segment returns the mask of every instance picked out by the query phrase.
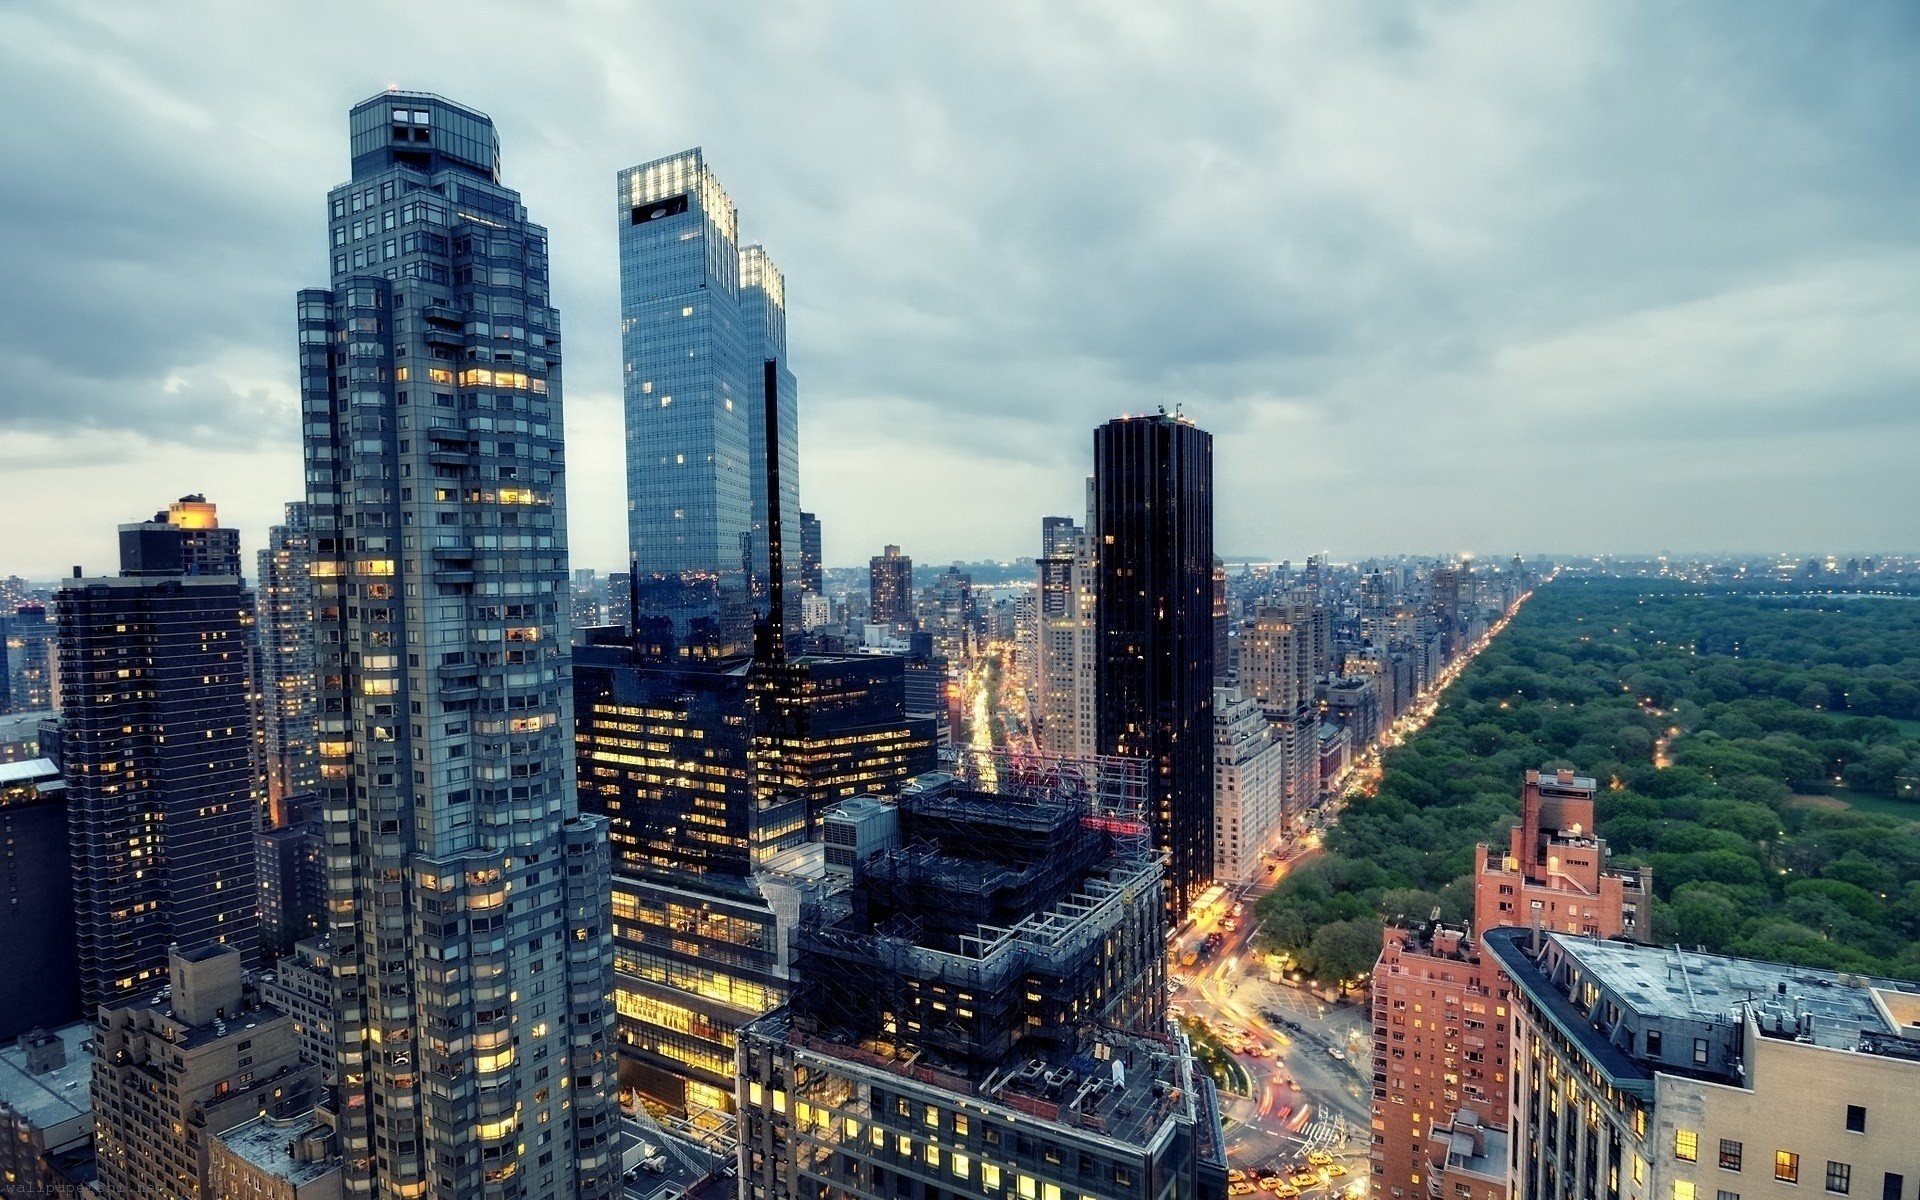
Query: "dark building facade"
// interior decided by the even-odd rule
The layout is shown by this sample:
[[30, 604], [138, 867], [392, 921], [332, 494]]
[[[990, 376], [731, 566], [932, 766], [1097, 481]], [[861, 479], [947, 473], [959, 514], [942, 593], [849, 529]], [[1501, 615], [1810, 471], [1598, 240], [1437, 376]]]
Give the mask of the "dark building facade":
[[8, 1042], [35, 1027], [52, 1029], [81, 1016], [78, 962], [74, 945], [74, 896], [65, 783], [55, 763], [45, 758], [0, 763], [0, 874], [0, 960], [8, 967], [0, 982], [0, 1042]]
[[816, 514], [803, 511], [799, 513], [800, 525], [799, 535], [801, 552], [799, 582], [805, 593], [824, 594], [822, 553], [823, 549], [821, 522]]
[[932, 1197], [1191, 1197], [1224, 1194], [1226, 1168], [1214, 1093], [1182, 1040], [1165, 1029], [1163, 872], [1144, 823], [1101, 816], [1055, 795], [986, 793], [937, 774], [911, 783], [866, 819], [894, 825], [853, 868], [851, 887], [806, 907], [796, 931], [790, 1003], [741, 1030], [737, 1099], [741, 1112], [738, 1170], [744, 1196]]
[[292, 954], [294, 943], [323, 934], [325, 927], [326, 871], [326, 844], [317, 795], [288, 797], [280, 806], [284, 820], [275, 828], [256, 834], [256, 863], [262, 943], [276, 957]]
[[913, 558], [900, 553], [899, 547], [888, 545], [883, 554], [870, 559], [869, 621], [874, 624], [910, 625], [914, 622]]
[[[231, 944], [251, 963], [259, 946], [253, 842], [259, 799], [249, 672], [254, 599], [236, 575], [143, 575], [73, 580], [57, 593], [61, 686], [66, 705], [61, 765], [69, 781], [75, 921], [83, 1000], [88, 1010], [150, 991], [165, 980], [169, 945]], [[165, 532], [144, 528], [138, 541], [143, 564], [183, 560], [158, 545]]]
[[1212, 437], [1184, 417], [1164, 414], [1114, 419], [1095, 431], [1095, 497], [1099, 568], [1097, 611], [1098, 745], [1102, 753], [1147, 760], [1151, 764], [1149, 808], [1156, 844], [1171, 855], [1166, 890], [1173, 913], [1181, 914], [1212, 877], [1212, 681], [1214, 669]]

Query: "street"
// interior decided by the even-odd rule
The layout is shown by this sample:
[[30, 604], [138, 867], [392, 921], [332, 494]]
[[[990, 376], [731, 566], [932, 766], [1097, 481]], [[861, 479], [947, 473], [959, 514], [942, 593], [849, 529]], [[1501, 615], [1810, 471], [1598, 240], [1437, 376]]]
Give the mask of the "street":
[[[1283, 1169], [1304, 1192], [1318, 1186], [1336, 1192], [1354, 1178], [1364, 1188], [1368, 1129], [1367, 1078], [1370, 1049], [1365, 1008], [1352, 1002], [1330, 1003], [1310, 990], [1270, 979], [1264, 958], [1250, 949], [1255, 931], [1252, 906], [1288, 868], [1318, 851], [1310, 844], [1287, 854], [1279, 870], [1235, 899], [1230, 894], [1202, 907], [1170, 943], [1170, 977], [1186, 980], [1172, 995], [1179, 1015], [1202, 1022], [1209, 1036], [1228, 1049], [1232, 1067], [1221, 1097], [1229, 1164], [1236, 1169]], [[1323, 1168], [1305, 1164], [1308, 1151], [1326, 1151], [1334, 1161]]]

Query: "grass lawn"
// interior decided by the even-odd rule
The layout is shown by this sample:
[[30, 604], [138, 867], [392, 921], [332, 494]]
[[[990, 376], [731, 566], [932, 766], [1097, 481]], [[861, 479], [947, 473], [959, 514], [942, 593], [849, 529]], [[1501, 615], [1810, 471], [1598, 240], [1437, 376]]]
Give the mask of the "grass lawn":
[[1838, 789], [1835, 794], [1826, 796], [1795, 795], [1793, 802], [1800, 807], [1844, 807], [1863, 812], [1890, 816], [1910, 821], [1920, 822], [1920, 803], [1902, 801], [1882, 796], [1862, 794]]

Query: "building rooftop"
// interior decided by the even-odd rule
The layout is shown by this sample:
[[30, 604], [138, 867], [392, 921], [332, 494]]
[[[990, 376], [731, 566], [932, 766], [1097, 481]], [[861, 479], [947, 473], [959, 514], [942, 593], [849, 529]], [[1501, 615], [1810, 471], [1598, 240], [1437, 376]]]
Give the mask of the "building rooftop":
[[1899, 1032], [1876, 1003], [1869, 985], [1898, 991], [1915, 989], [1916, 985], [1788, 965], [1596, 939], [1561, 938], [1560, 943], [1569, 957], [1646, 1016], [1711, 1019], [1738, 1013], [1743, 1008], [1752, 1008], [1764, 1034], [1786, 1031], [1775, 1028], [1771, 1019], [1784, 1013], [1795, 1028], [1788, 1036], [1836, 1049], [1858, 1049], [1862, 1031], [1894, 1035]]
[[[1552, 934], [1541, 935], [1537, 953], [1532, 930], [1495, 928], [1482, 934], [1483, 944], [1537, 1008], [1617, 1085], [1644, 1094], [1655, 1072], [1736, 1082], [1740, 1077], [1741, 1033], [1749, 1016], [1760, 1036], [1847, 1052], [1920, 1060], [1920, 1028], [1897, 1015], [1910, 1011], [1920, 1016], [1920, 984], [1617, 941]], [[1671, 1039], [1683, 1034], [1704, 1040], [1706, 1058], [1681, 1042], [1668, 1057], [1647, 1045], [1650, 1031]]]
[[1446, 1167], [1457, 1170], [1505, 1182], [1509, 1137], [1505, 1130], [1480, 1124], [1471, 1112], [1463, 1112], [1455, 1115], [1451, 1125], [1431, 1127], [1430, 1139], [1446, 1142]]
[[27, 1053], [18, 1043], [0, 1049], [0, 1104], [6, 1105], [35, 1128], [43, 1129], [87, 1114], [91, 1109], [90, 1086], [93, 1058], [91, 1045], [92, 1027], [83, 1021], [50, 1031], [63, 1042], [66, 1064], [42, 1074], [31, 1074], [27, 1068]]
[[0, 763], [0, 788], [30, 783], [44, 784], [60, 780], [61, 774], [59, 767], [47, 757]]
[[874, 1039], [852, 1044], [813, 1035], [794, 1027], [787, 1009], [779, 1009], [753, 1024], [754, 1032], [802, 1050], [906, 1077], [958, 1096], [971, 1097], [1135, 1148], [1147, 1146], [1169, 1121], [1183, 1114], [1211, 1129], [1214, 1104], [1184, 1042], [1175, 1036], [1162, 1037], [1103, 1026], [1088, 1027], [1078, 1045], [1034, 1057], [1024, 1044], [977, 1081], [933, 1065], [914, 1049]]
[[150, 1010], [158, 1025], [162, 1025], [161, 1034], [171, 1045], [187, 1050], [199, 1048], [239, 1031], [253, 1029], [271, 1022], [292, 1019], [278, 1008], [260, 1001], [249, 991], [247, 1006], [227, 1016], [199, 1025], [190, 1024], [176, 1014], [172, 1006], [172, 987], [168, 986], [149, 996], [111, 1006], [115, 1010]]
[[331, 1133], [324, 1124], [309, 1113], [290, 1120], [277, 1121], [265, 1116], [256, 1117], [217, 1135], [217, 1139], [231, 1152], [260, 1171], [286, 1181], [297, 1188], [320, 1178], [338, 1167], [338, 1159], [331, 1156], [300, 1156], [295, 1149], [306, 1135], [316, 1130]]

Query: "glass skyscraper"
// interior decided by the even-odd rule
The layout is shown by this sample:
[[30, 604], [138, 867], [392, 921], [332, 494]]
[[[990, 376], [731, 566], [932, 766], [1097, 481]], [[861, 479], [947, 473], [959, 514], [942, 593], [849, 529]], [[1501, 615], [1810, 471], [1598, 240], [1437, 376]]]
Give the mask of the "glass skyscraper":
[[287, 799], [312, 794], [317, 787], [314, 729], [315, 684], [313, 610], [311, 583], [311, 541], [305, 502], [291, 502], [285, 505], [286, 523], [269, 529], [268, 546], [258, 552], [258, 598], [265, 747], [268, 797], [276, 827], [282, 823]]
[[1097, 741], [1100, 752], [1151, 762], [1149, 806], [1155, 844], [1171, 854], [1167, 878], [1169, 904], [1177, 920], [1213, 876], [1213, 590], [1212, 437], [1185, 418], [1162, 411], [1159, 415], [1116, 418], [1095, 430], [1095, 523], [1098, 561], [1097, 618]]
[[[682, 658], [715, 658], [751, 650], [755, 622], [770, 616], [769, 520], [777, 517], [791, 543], [800, 527], [796, 384], [786, 361], [784, 279], [762, 248], [739, 243], [737, 211], [697, 148], [619, 172], [618, 193], [629, 543], [637, 601], [634, 621], [643, 641]], [[798, 555], [786, 565], [787, 627], [798, 629]], [[768, 501], [768, 428], [772, 428], [778, 495]]]
[[328, 849], [328, 907], [339, 1081], [338, 1124], [348, 1194], [390, 1197], [610, 1197], [620, 1186], [611, 993], [610, 870], [604, 817], [578, 815], [574, 787], [559, 323], [549, 298], [547, 235], [500, 179], [498, 135], [487, 116], [431, 94], [387, 92], [351, 109], [352, 178], [328, 194], [332, 286], [297, 297], [317, 660], [319, 776]]

